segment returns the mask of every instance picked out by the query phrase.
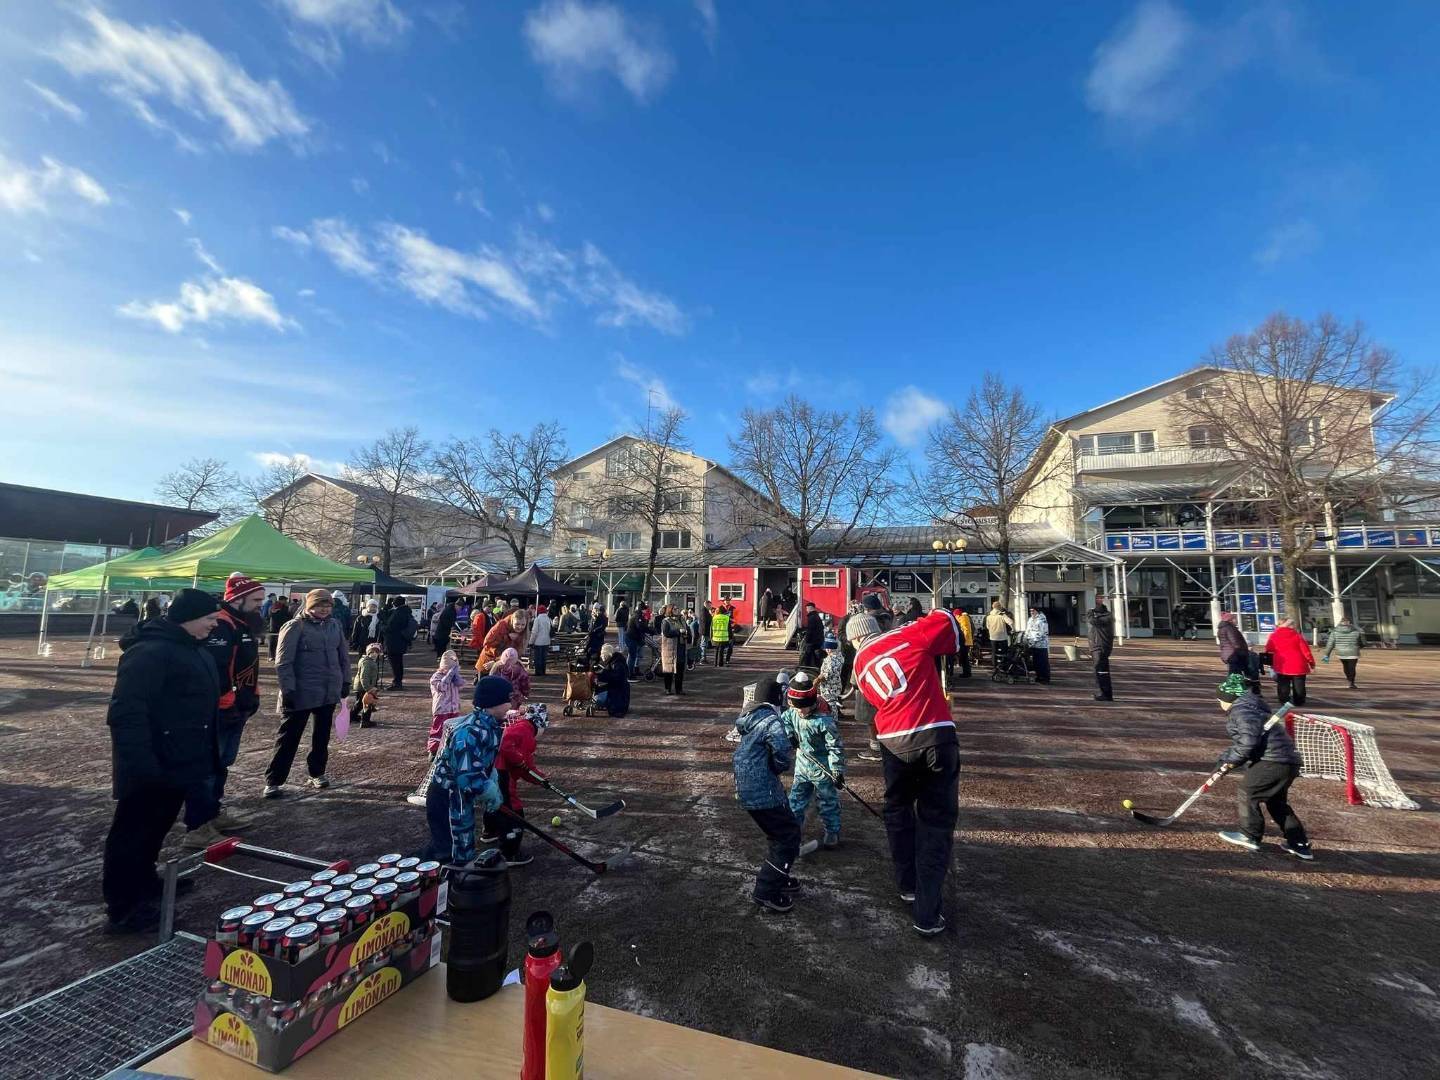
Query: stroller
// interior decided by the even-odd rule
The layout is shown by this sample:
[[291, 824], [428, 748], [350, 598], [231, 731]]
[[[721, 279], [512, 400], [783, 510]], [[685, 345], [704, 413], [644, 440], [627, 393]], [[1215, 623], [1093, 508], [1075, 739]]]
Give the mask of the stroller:
[[578, 648], [567, 668], [564, 695], [565, 702], [562, 711], [565, 716], [572, 716], [579, 708], [586, 717], [594, 715], [594, 696], [591, 659], [585, 652], [583, 646]]
[[[1020, 634], [1012, 634], [1008, 643], [999, 645], [991, 674], [992, 681], [1013, 684], [1020, 682], [1034, 682], [1035, 676], [1030, 666], [1029, 650]], [[997, 645], [993, 642], [992, 649]]]

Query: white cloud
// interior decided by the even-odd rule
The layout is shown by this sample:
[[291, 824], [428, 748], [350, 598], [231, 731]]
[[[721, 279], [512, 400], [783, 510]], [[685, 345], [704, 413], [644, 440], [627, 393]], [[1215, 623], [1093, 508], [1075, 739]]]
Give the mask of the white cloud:
[[200, 262], [215, 274], [223, 274], [224, 270], [215, 257], [205, 249], [199, 238], [192, 237], [187, 239], [187, 244]]
[[370, 187], [368, 180], [360, 176], [353, 176], [350, 181], [351, 186], [357, 195], [365, 195], [369, 193]]
[[635, 385], [645, 394], [647, 402], [660, 409], [680, 407], [678, 402], [671, 394], [666, 384], [655, 374], [632, 363], [618, 353], [615, 358], [616, 364], [615, 373], [622, 379]]
[[368, 277], [375, 275], [379, 268], [370, 256], [365, 241], [349, 223], [339, 218], [327, 218], [312, 222], [309, 238], [321, 252], [327, 255], [339, 269], [357, 276]]
[[41, 256], [31, 249], [27, 248], [22, 251], [23, 257], [29, 262], [33, 264], [41, 264], [43, 260]]
[[294, 229], [287, 226], [276, 226], [271, 229], [274, 236], [291, 244], [302, 250], [307, 250], [313, 245], [308, 233], [303, 230]]
[[181, 208], [173, 208], [172, 211], [182, 223], [187, 226], [191, 223], [192, 217], [191, 211]]
[[544, 202], [540, 202], [535, 206], [535, 211], [540, 220], [546, 223], [552, 223], [556, 217], [555, 212], [551, 206]]
[[396, 160], [392, 153], [384, 142], [380, 140], [375, 140], [372, 144], [371, 149], [377, 157], [383, 164], [388, 166]]
[[1236, 72], [1252, 64], [1280, 74], [1313, 76], [1323, 72], [1324, 64], [1303, 37], [1298, 23], [1290, 11], [1273, 3], [1254, 6], [1229, 22], [1199, 23], [1169, 0], [1144, 0], [1095, 51], [1085, 86], [1086, 105], [1116, 127], [1138, 136], [1191, 116], [1200, 99]]
[[104, 187], [86, 172], [43, 155], [39, 166], [29, 167], [10, 161], [0, 154], [0, 208], [17, 214], [50, 212], [53, 196], [74, 197], [94, 206], [108, 205], [111, 199]]
[[184, 282], [175, 301], [130, 302], [116, 309], [121, 316], [154, 323], [172, 334], [181, 332], [188, 326], [237, 322], [259, 323], [281, 332], [298, 324], [280, 314], [271, 295], [262, 288], [243, 278], [213, 277]]
[[949, 409], [944, 402], [911, 385], [903, 387], [891, 395], [887, 401], [881, 417], [882, 426], [898, 444], [909, 447], [917, 445], [932, 425], [944, 417]]
[[702, 33], [709, 49], [713, 52], [715, 48], [718, 36], [718, 16], [714, 0], [694, 0], [694, 6], [701, 22]]
[[92, 34], [89, 38], [67, 37], [53, 55], [74, 75], [95, 77], [106, 92], [129, 107], [146, 124], [174, 135], [183, 145], [194, 149], [196, 144], [154, 109], [158, 104], [205, 122], [219, 123], [230, 146], [245, 150], [255, 150], [274, 138], [302, 139], [310, 130], [309, 122], [297, 109], [284, 87], [275, 79], [256, 81], [234, 60], [220, 53], [201, 37], [185, 31], [132, 25], [91, 8], [82, 15]]
[[343, 461], [317, 458], [307, 453], [278, 451], [252, 451], [249, 455], [250, 459], [263, 468], [286, 464], [295, 459], [305, 471], [333, 475], [342, 473], [346, 466]]
[[587, 3], [582, 0], [548, 0], [526, 18], [524, 29], [532, 57], [545, 69], [558, 91], [570, 97], [582, 93], [587, 79], [600, 73], [614, 76], [637, 101], [645, 103], [661, 91], [673, 73], [674, 61], [656, 35], [644, 33], [611, 3]]
[[311, 288], [303, 288], [297, 291], [297, 295], [303, 298], [309, 299], [315, 297], [316, 291]]
[[84, 122], [86, 115], [82, 108], [50, 88], [27, 79], [24, 83], [54, 110], [59, 112], [76, 122]]
[[1252, 258], [1260, 266], [1268, 268], [1281, 262], [1306, 256], [1317, 250], [1321, 241], [1321, 232], [1310, 220], [1300, 219], [1273, 228], [1266, 235], [1261, 247], [1253, 253]]
[[493, 216], [485, 204], [483, 192], [478, 186], [455, 191], [454, 197], [456, 204], [467, 206], [487, 217]]
[[804, 380], [798, 371], [792, 367], [784, 373], [762, 370], [747, 377], [744, 383], [745, 391], [752, 396], [766, 398], [797, 389], [804, 385]]
[[522, 276], [500, 253], [485, 246], [474, 253], [464, 252], [433, 242], [423, 231], [395, 224], [380, 226], [381, 243], [390, 259], [399, 284], [424, 302], [438, 305], [457, 313], [483, 317], [485, 309], [472, 290], [477, 289], [492, 301], [498, 301], [515, 313], [541, 318], [542, 310]]
[[567, 251], [548, 241], [522, 232], [519, 241], [517, 260], [525, 272], [561, 288], [585, 306], [599, 309], [595, 320], [599, 325], [616, 328], [644, 324], [674, 337], [683, 334], [688, 327], [688, 318], [678, 305], [664, 294], [644, 289], [620, 272], [603, 252], [587, 241], [578, 251]]
[[344, 57], [340, 37], [350, 37], [372, 46], [387, 45], [403, 37], [410, 26], [410, 20], [389, 0], [278, 0], [294, 22], [290, 38], [296, 47], [326, 68], [333, 70]]

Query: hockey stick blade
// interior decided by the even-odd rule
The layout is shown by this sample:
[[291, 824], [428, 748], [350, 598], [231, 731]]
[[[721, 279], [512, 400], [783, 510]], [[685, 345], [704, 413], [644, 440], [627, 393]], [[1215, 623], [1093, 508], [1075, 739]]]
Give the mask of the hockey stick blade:
[[584, 858], [567, 845], [548, 834], [522, 816], [502, 807], [499, 812], [505, 817], [538, 836], [548, 844], [598, 875], [606, 872], [608, 865], [604, 862], [594, 862]]
[[627, 808], [624, 800], [619, 800], [609, 805], [593, 811], [586, 810], [596, 820], [603, 819], [613, 815]]
[[1175, 819], [1174, 815], [1164, 818], [1159, 818], [1145, 814], [1136, 810], [1132, 810], [1131, 813], [1136, 820], [1149, 825], [1162, 827], [1169, 826]]

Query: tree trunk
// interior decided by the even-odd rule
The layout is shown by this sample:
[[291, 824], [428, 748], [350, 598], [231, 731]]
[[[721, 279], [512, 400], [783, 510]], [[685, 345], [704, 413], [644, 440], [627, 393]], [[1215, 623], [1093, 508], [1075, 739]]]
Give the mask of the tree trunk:
[[[1297, 527], [1294, 521], [1286, 520], [1280, 526], [1282, 570], [1277, 600], [1283, 600], [1284, 616], [1295, 620], [1296, 628], [1303, 630], [1303, 613], [1299, 598], [1299, 578], [1298, 565], [1301, 552]], [[1277, 609], [1277, 622], [1280, 615]]]

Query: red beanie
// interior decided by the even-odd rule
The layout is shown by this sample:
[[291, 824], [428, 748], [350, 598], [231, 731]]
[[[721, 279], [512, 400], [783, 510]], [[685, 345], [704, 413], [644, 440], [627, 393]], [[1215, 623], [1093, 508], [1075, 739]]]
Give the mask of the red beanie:
[[228, 577], [223, 599], [227, 602], [233, 602], [255, 591], [263, 591], [265, 585], [237, 572]]

